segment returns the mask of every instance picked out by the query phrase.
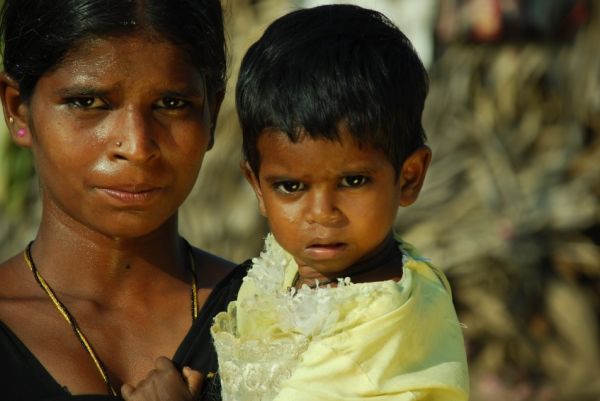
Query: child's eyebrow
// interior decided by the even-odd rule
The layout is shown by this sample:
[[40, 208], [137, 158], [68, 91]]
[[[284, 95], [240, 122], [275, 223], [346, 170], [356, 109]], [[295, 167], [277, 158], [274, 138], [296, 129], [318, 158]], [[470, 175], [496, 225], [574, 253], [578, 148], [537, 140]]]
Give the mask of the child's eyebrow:
[[373, 174], [375, 170], [374, 169], [362, 168], [356, 168], [358, 169], [354, 169], [343, 171], [339, 174], [343, 176], [356, 175], [368, 175]]
[[354, 166], [348, 166], [350, 167], [344, 169], [340, 174], [341, 176], [358, 175], [370, 175], [374, 174], [377, 170], [377, 168], [373, 166], [365, 165], [358, 165]]
[[293, 178], [288, 175], [267, 175], [263, 177], [263, 180], [267, 182], [268, 183], [274, 183], [284, 181], [299, 181], [302, 179], [298, 178]]

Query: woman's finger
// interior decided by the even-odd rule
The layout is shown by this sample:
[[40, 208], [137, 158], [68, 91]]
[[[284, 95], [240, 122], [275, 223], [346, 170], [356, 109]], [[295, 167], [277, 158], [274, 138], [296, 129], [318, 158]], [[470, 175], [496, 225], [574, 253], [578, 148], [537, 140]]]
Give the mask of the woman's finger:
[[182, 372], [190, 393], [194, 398], [199, 397], [204, 378], [204, 375], [200, 372], [192, 369], [186, 366], [184, 367]]

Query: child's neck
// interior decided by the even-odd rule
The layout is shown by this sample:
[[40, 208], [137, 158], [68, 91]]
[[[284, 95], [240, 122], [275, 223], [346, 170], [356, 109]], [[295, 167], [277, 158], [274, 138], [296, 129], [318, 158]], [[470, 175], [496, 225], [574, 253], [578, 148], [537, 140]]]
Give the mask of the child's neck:
[[338, 278], [342, 278], [349, 277], [353, 283], [393, 280], [398, 281], [402, 276], [402, 254], [392, 234], [390, 234], [376, 249], [372, 254], [341, 271], [333, 274], [323, 275], [320, 277], [309, 277], [301, 275], [303, 269], [299, 269], [299, 273], [294, 285], [297, 289], [305, 284], [311, 288], [329, 285], [333, 287], [337, 286]]

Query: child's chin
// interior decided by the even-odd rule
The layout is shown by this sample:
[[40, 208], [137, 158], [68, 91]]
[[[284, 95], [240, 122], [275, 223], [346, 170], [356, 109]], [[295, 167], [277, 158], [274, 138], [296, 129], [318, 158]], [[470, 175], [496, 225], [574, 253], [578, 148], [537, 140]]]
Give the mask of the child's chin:
[[318, 272], [325, 277], [333, 277], [335, 278], [344, 276], [344, 272], [348, 269], [348, 267], [351, 263], [344, 258], [339, 259], [337, 258], [330, 259], [310, 260], [304, 262], [308, 266], [310, 266], [311, 270]]

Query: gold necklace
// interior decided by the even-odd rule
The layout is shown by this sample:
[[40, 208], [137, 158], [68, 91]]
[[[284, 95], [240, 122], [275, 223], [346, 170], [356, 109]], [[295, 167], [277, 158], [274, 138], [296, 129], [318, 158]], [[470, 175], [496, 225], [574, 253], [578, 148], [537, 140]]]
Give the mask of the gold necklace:
[[[23, 254], [26, 263], [32, 272], [36, 281], [46, 293], [58, 311], [69, 324], [85, 350], [90, 356], [107, 387], [109, 394], [116, 396], [118, 395], [108, 375], [103, 362], [96, 353], [91, 344], [80, 328], [77, 322], [63, 303], [59, 300], [54, 292], [39, 272], [33, 261], [31, 253], [31, 248], [34, 241], [30, 241]], [[191, 293], [192, 320], [194, 321], [198, 318], [199, 310], [197, 292], [197, 281], [195, 265], [192, 249], [188, 242], [186, 241], [190, 258], [189, 268], [192, 276]]]

